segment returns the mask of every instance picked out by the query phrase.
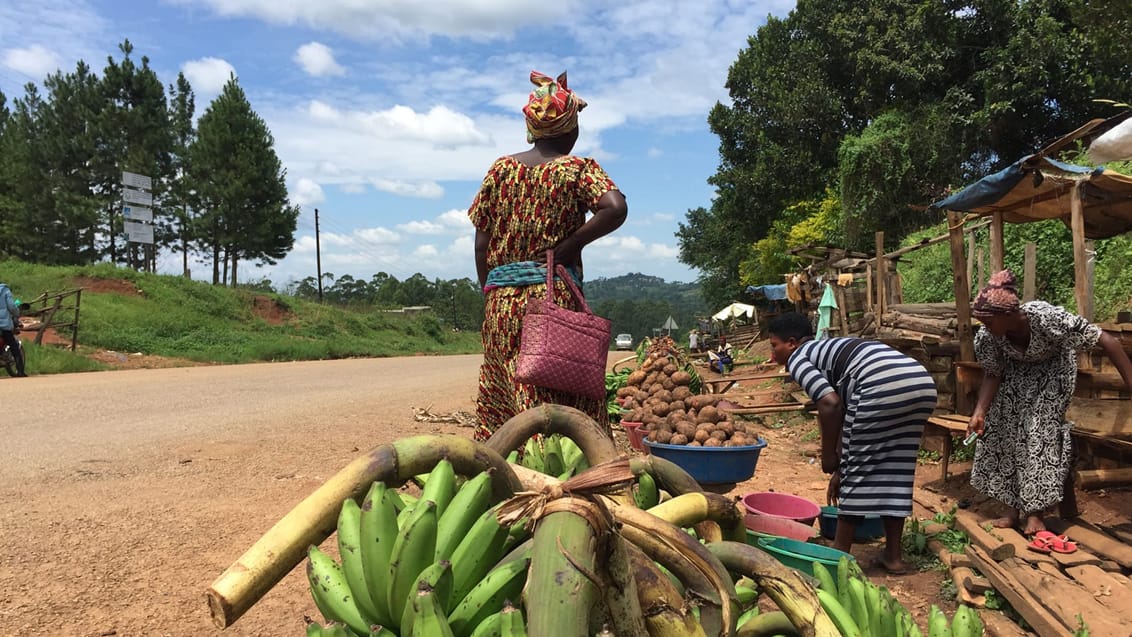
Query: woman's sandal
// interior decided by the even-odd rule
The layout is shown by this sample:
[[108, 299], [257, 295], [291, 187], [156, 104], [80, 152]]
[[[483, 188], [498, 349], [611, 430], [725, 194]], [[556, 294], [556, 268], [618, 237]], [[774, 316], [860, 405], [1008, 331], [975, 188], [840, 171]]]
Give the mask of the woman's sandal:
[[1064, 535], [1057, 535], [1047, 530], [1035, 533], [1034, 537], [1028, 545], [1028, 548], [1037, 552], [1046, 553], [1054, 552], [1066, 554], [1077, 552], [1077, 544]]

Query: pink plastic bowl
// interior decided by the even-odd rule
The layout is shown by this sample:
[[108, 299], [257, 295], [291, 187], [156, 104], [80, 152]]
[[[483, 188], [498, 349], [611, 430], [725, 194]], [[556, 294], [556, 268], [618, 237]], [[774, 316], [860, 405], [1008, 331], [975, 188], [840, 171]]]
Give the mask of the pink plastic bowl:
[[749, 530], [762, 535], [784, 537], [804, 542], [813, 539], [817, 533], [812, 525], [807, 525], [785, 518], [776, 516], [748, 513], [745, 517], [745, 525]]
[[631, 447], [636, 450], [645, 452], [647, 454], [649, 451], [642, 442], [646, 433], [642, 428], [643, 423], [623, 420], [620, 424], [626, 431]]
[[785, 493], [769, 492], [758, 492], [745, 495], [741, 500], [748, 513], [758, 514], [790, 519], [806, 525], [812, 525], [821, 512], [820, 506], [804, 498]]

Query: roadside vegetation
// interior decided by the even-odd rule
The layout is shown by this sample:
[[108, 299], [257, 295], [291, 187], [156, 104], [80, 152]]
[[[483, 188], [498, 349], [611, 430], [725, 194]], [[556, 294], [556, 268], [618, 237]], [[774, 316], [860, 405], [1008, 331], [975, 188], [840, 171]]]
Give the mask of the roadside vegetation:
[[147, 274], [106, 264], [91, 266], [46, 266], [9, 261], [0, 262], [0, 278], [24, 301], [31, 301], [41, 294], [83, 287], [77, 355], [52, 346], [29, 347], [28, 356], [31, 373], [51, 373], [97, 369], [101, 366], [84, 355], [100, 350], [153, 355], [210, 363], [235, 363], [375, 357], [422, 354], [457, 354], [482, 352], [478, 331], [455, 331], [445, 319], [429, 311], [410, 315], [367, 306], [340, 307], [259, 290], [216, 286], [175, 276]]

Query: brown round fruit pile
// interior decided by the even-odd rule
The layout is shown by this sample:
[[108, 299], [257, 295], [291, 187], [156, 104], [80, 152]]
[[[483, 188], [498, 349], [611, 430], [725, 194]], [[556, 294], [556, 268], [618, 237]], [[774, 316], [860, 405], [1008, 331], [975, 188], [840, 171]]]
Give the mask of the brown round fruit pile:
[[756, 436], [748, 434], [744, 423], [731, 421], [729, 412], [718, 408], [720, 396], [709, 394], [693, 394], [689, 386], [691, 375], [678, 367], [671, 357], [650, 354], [640, 368], [630, 374], [625, 385], [616, 394], [623, 400], [622, 408], [629, 411], [622, 420], [641, 423], [650, 441], [667, 444], [712, 447], [730, 447], [757, 444]]

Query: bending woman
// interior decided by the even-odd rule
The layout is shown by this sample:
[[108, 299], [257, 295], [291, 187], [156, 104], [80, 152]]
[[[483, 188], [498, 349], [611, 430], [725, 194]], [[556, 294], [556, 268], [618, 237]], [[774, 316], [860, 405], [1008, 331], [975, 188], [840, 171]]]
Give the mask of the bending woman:
[[774, 360], [783, 365], [816, 404], [821, 437], [821, 470], [832, 475], [827, 494], [829, 502], [840, 507], [834, 548], [849, 552], [856, 530], [866, 514], [881, 515], [885, 534], [885, 549], [879, 565], [894, 574], [907, 572], [901, 545], [905, 517], [911, 515], [914, 478], [922, 430], [937, 404], [937, 392], [933, 379], [919, 363], [880, 341], [851, 338], [828, 338], [815, 341], [809, 319], [792, 311], [771, 321], [768, 327]]
[[[468, 212], [475, 227], [475, 259], [479, 283], [485, 292], [485, 317], [482, 329], [484, 360], [480, 372], [475, 438], [483, 440], [514, 415], [543, 402], [572, 406], [586, 412], [608, 431], [608, 419], [604, 401], [518, 383], [514, 377], [523, 317], [529, 297], [546, 298], [545, 252], [553, 248], [555, 264], [564, 264], [579, 284], [582, 279], [582, 248], [619, 227], [627, 216], [626, 200], [596, 160], [570, 154], [578, 138], [578, 113], [587, 103], [568, 88], [565, 72], [556, 79], [532, 71], [530, 78], [535, 87], [524, 110], [531, 149], [495, 160]], [[558, 304], [573, 310], [580, 310], [564, 283], [556, 279], [554, 294]], [[586, 211], [595, 213], [587, 221]]]
[[986, 374], [967, 431], [980, 434], [971, 475], [971, 486], [1008, 506], [1007, 515], [992, 522], [997, 527], [1014, 527], [1024, 518], [1024, 534], [1031, 535], [1046, 529], [1041, 515], [1048, 508], [1061, 502], [1072, 463], [1070, 425], [1064, 418], [1075, 388], [1078, 354], [1100, 345], [1132, 392], [1132, 363], [1119, 342], [1091, 322], [1041, 300], [1020, 304], [1015, 276], [1007, 269], [994, 274], [972, 304], [972, 314], [984, 324], [975, 336], [975, 356]]

